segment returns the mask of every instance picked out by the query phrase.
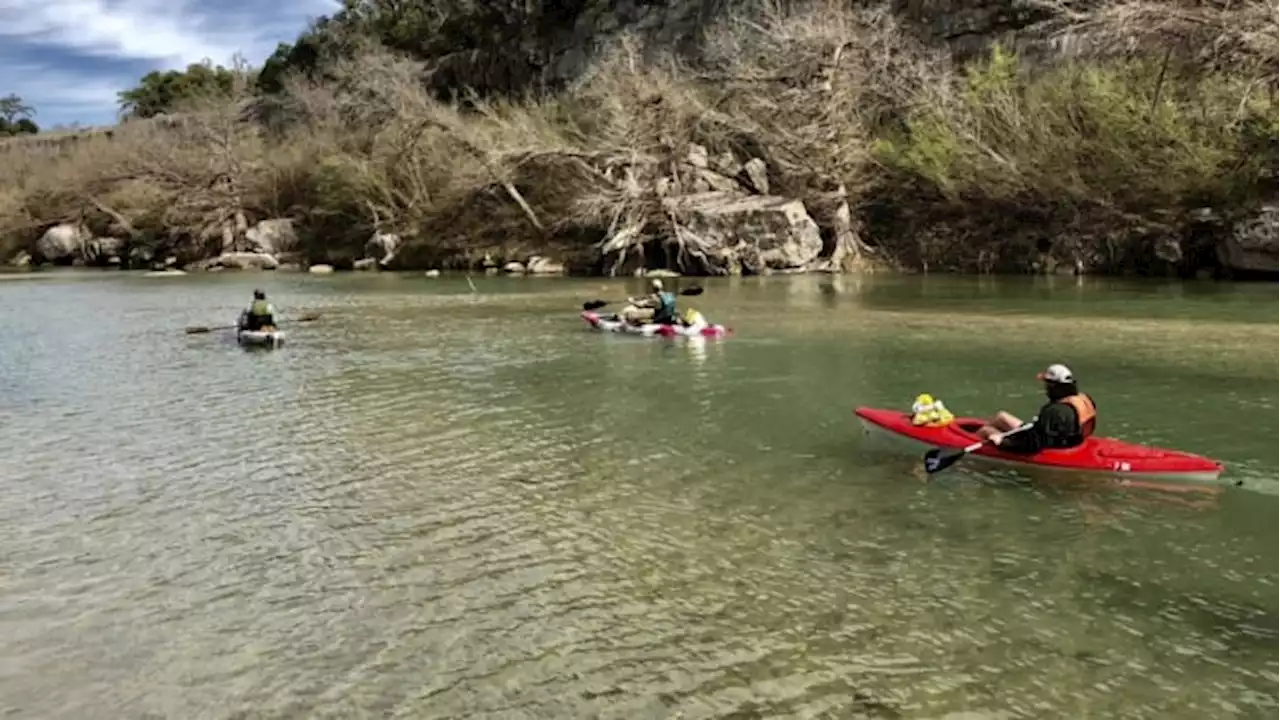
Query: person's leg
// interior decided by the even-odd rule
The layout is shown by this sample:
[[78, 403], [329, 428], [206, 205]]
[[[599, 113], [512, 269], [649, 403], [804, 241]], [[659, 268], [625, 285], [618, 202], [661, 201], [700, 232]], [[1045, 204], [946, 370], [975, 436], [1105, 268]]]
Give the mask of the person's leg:
[[1020, 419], [1005, 411], [1000, 411], [990, 422], [978, 430], [976, 434], [983, 440], [987, 440], [992, 436], [999, 433], [1006, 433], [1019, 427], [1023, 424]]
[[623, 309], [621, 314], [624, 321], [636, 325], [642, 324], [651, 320], [654, 314], [654, 310], [650, 308], [641, 308], [629, 305]]
[[993, 424], [1003, 432], [1007, 432], [1020, 427], [1023, 423], [1019, 418], [1005, 411], [999, 411], [995, 417]]

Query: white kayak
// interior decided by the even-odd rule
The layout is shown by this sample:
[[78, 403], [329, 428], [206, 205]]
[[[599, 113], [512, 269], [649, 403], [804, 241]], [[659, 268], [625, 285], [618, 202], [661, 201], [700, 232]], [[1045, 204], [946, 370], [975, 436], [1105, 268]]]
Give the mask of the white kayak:
[[240, 345], [245, 346], [276, 347], [284, 343], [284, 332], [274, 328], [267, 328], [259, 330], [240, 329], [237, 333], [237, 340]]
[[580, 314], [593, 328], [602, 331], [636, 335], [647, 337], [723, 337], [731, 331], [722, 325], [714, 324], [692, 327], [654, 323], [648, 323], [640, 325], [632, 325], [621, 320], [614, 315], [604, 316], [591, 311], [585, 311]]

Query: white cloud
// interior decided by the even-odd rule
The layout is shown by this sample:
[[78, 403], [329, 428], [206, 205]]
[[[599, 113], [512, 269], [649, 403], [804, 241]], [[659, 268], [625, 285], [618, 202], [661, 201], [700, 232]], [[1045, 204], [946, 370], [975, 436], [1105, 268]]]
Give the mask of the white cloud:
[[226, 65], [237, 53], [258, 64], [282, 41], [292, 41], [311, 17], [337, 10], [337, 0], [224, 0], [218, 3], [198, 3], [187, 0], [0, 0], [0, 94], [16, 92], [35, 106], [94, 107], [96, 119], [115, 106], [117, 92], [132, 85], [148, 70], [178, 69], [206, 59]]
[[200, 33], [197, 21], [185, 14], [182, 3], [158, 7], [149, 2], [131, 2], [110, 6], [102, 0], [7, 0], [16, 8], [1, 12], [0, 36], [19, 37], [38, 44], [91, 55], [122, 58], [155, 60], [166, 66], [182, 66], [208, 57], [223, 63], [241, 48], [233, 31], [213, 34]]

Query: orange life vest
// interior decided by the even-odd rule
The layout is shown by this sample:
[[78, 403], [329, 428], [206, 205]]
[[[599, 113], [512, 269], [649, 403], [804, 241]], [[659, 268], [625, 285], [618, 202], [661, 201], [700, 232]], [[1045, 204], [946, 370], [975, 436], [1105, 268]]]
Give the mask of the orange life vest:
[[1097, 411], [1092, 401], [1087, 395], [1081, 393], [1076, 395], [1065, 397], [1058, 401], [1069, 405], [1075, 409], [1082, 437], [1087, 438], [1093, 434], [1096, 424]]

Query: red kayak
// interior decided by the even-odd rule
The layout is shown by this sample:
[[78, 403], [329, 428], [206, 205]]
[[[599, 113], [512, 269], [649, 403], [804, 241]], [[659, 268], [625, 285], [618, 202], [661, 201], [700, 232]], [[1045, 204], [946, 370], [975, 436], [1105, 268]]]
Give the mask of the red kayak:
[[[996, 463], [1077, 472], [1103, 473], [1107, 475], [1195, 483], [1215, 483], [1225, 468], [1221, 463], [1193, 454], [1129, 443], [1114, 439], [1094, 436], [1075, 448], [1056, 450], [1043, 450], [1030, 456], [1004, 452], [990, 444], [970, 453]], [[943, 427], [912, 426], [910, 413], [883, 409], [857, 408], [854, 412], [867, 432], [916, 443], [923, 447], [938, 447], [948, 449], [960, 449], [979, 441], [976, 431], [984, 424], [981, 419], [956, 417], [952, 423]]]

